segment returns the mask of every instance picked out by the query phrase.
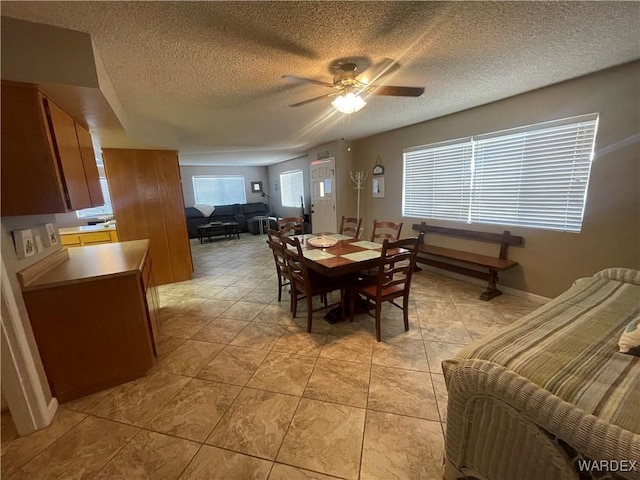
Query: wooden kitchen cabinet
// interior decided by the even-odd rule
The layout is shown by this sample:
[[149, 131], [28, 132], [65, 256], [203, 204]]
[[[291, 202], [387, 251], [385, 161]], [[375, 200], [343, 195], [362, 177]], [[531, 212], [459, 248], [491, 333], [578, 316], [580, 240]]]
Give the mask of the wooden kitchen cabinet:
[[6, 216], [60, 213], [103, 205], [104, 201], [101, 192], [96, 163], [89, 132], [40, 91], [36, 85], [2, 81], [1, 122], [2, 173], [1, 184], [1, 215]]
[[123, 241], [147, 238], [151, 241], [151, 252], [154, 259], [154, 280], [160, 285], [188, 280], [194, 272], [184, 210], [184, 200], [181, 183], [177, 152], [161, 150], [115, 149], [103, 149], [102, 154], [106, 172], [119, 239]]
[[159, 336], [158, 316], [159, 308], [159, 299], [158, 290], [155, 283], [151, 266], [151, 262], [147, 261], [144, 265], [141, 280], [142, 288], [145, 294], [145, 304], [148, 315], [148, 323], [149, 329], [154, 340], [152, 343], [154, 354], [157, 357], [158, 356], [157, 343]]
[[42, 261], [49, 264], [43, 266], [38, 263], [18, 273], [23, 291], [23, 295], [38, 348], [53, 395], [62, 403], [143, 376], [152, 365], [156, 356], [157, 324], [157, 295], [152, 276], [152, 267], [148, 240], [137, 241], [64, 249]]
[[77, 138], [82, 160], [91, 203], [92, 206], [104, 205], [104, 200], [99, 178], [99, 174], [97, 166], [90, 132], [78, 123], [75, 123], [75, 127]]

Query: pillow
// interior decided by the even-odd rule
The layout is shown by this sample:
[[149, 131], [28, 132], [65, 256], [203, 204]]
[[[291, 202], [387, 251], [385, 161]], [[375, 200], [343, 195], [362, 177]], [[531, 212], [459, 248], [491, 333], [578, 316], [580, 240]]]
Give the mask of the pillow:
[[640, 356], [640, 315], [637, 315], [626, 327], [619, 341], [618, 345], [620, 353], [626, 353]]
[[202, 213], [204, 217], [208, 217], [214, 212], [215, 208], [214, 206], [205, 204], [197, 204], [192, 207], [198, 210]]
[[622, 267], [615, 267], [602, 270], [593, 275], [594, 278], [614, 280], [626, 283], [631, 283], [636, 285], [640, 285], [640, 271]]

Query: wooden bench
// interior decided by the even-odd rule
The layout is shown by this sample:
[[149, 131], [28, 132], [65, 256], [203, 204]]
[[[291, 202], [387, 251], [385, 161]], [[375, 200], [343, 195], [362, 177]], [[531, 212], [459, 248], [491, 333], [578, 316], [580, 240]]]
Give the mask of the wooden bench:
[[[413, 229], [419, 232], [424, 232], [424, 237], [429, 234], [462, 238], [477, 241], [500, 244], [500, 250], [497, 257], [430, 245], [423, 242], [418, 245], [418, 253], [416, 262], [447, 270], [488, 281], [487, 289], [479, 298], [486, 301], [502, 294], [497, 288], [498, 272], [517, 266], [518, 262], [507, 259], [508, 246], [523, 246], [524, 241], [523, 237], [511, 235], [509, 231], [505, 231], [501, 234], [432, 226], [424, 222], [420, 224], [414, 224]], [[447, 263], [443, 259], [472, 266], [473, 268]]]

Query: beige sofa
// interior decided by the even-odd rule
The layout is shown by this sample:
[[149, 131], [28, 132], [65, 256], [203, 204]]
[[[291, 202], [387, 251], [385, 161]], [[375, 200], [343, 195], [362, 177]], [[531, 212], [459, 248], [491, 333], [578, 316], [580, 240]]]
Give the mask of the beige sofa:
[[589, 278], [578, 280], [568, 291], [506, 328], [463, 349], [456, 357], [442, 362], [449, 394], [446, 444], [445, 479], [477, 478], [483, 480], [558, 480], [619, 478], [640, 480], [640, 357], [618, 353], [616, 346], [624, 328], [640, 310], [640, 272], [627, 269], [607, 269]]

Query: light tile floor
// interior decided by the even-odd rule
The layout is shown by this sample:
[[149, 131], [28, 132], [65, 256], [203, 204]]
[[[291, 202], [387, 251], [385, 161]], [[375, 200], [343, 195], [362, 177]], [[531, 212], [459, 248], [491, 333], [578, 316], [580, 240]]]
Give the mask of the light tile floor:
[[467, 344], [535, 309], [539, 305], [506, 294], [487, 303], [478, 299], [481, 287], [424, 271], [414, 275], [409, 332], [404, 332], [400, 309], [385, 306], [381, 344], [375, 341], [373, 319], [363, 314], [352, 323], [327, 324], [321, 311], [314, 317], [313, 334], [306, 334], [304, 314], [292, 320], [287, 299], [278, 303], [275, 267], [264, 237], [243, 234], [241, 239], [191, 244], [196, 273], [191, 281], [160, 287], [160, 358], [144, 378], [62, 405], [49, 428], [18, 438], [9, 414], [2, 416], [2, 478], [199, 479], [323, 479], [332, 478], [391, 479], [440, 479], [447, 395], [440, 362]]

